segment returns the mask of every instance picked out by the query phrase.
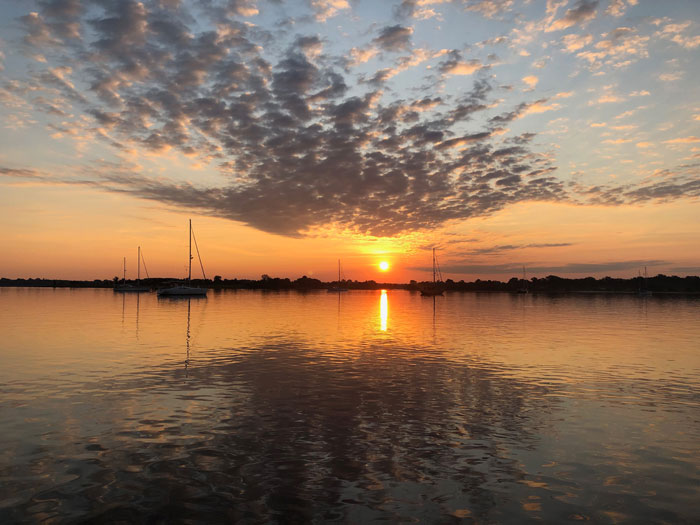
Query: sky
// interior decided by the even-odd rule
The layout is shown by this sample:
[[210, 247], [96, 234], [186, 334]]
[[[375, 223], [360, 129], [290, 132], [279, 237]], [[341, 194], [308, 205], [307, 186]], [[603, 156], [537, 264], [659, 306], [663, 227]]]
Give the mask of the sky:
[[[108, 279], [120, 274], [126, 256], [128, 277], [136, 277], [137, 246], [141, 246], [149, 275], [179, 277], [187, 272], [188, 222], [191, 218], [207, 277], [256, 278], [262, 276], [335, 278], [340, 258], [345, 278], [389, 282], [429, 279], [434, 247], [445, 279], [508, 279], [525, 271], [528, 277], [634, 277], [647, 266], [649, 275], [700, 275], [700, 3], [695, 0], [299, 0], [6, 0], [0, 4], [0, 165], [1, 277]], [[379, 271], [379, 262], [389, 262], [388, 272]]]

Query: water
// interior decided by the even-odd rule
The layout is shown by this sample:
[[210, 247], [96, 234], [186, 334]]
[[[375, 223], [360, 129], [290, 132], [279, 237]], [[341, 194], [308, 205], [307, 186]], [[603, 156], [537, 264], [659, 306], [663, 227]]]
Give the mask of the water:
[[700, 513], [700, 299], [589, 295], [553, 296], [455, 293], [433, 299], [403, 291], [328, 293], [211, 291], [207, 299], [163, 300], [153, 294], [121, 295], [108, 290], [0, 289], [0, 522], [251, 522], [398, 521], [503, 523], [591, 521], [598, 523], [699, 522]]

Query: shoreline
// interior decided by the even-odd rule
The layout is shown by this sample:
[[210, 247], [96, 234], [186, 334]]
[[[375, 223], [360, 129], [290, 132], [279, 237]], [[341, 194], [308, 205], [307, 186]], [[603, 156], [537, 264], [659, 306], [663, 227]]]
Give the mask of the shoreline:
[[[597, 294], [610, 295], [640, 295], [640, 290], [646, 290], [652, 295], [675, 296], [689, 296], [700, 295], [700, 277], [657, 276], [648, 279], [647, 286], [642, 287], [639, 278], [623, 279], [602, 278], [568, 279], [553, 276], [542, 279], [535, 278], [527, 282], [528, 293], [519, 295], [553, 295], [572, 294], [593, 295]], [[213, 290], [243, 290], [298, 291], [304, 292], [325, 290], [337, 286], [337, 282], [325, 282], [305, 276], [294, 281], [287, 278], [270, 278], [259, 280], [236, 279], [192, 280], [192, 285]], [[25, 288], [76, 288], [111, 289], [116, 283], [112, 280], [94, 280], [90, 281], [36, 278], [20, 279], [0, 278], [0, 287]], [[522, 287], [522, 281], [513, 277], [508, 282], [494, 281], [455, 282], [449, 279], [443, 283], [446, 292], [498, 293], [507, 293], [518, 294]], [[344, 281], [341, 285], [349, 290], [402, 290], [418, 292], [425, 283], [413, 281], [409, 283], [378, 283], [374, 281]], [[141, 285], [146, 286], [153, 290], [168, 286], [182, 280], [167, 278], [149, 278], [140, 281]], [[134, 285], [135, 280], [125, 281]]]

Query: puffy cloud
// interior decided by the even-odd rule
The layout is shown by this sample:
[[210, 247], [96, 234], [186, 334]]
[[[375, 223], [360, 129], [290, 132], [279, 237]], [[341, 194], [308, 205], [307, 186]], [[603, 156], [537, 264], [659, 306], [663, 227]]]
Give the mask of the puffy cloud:
[[347, 0], [311, 0], [311, 6], [315, 13], [315, 17], [319, 22], [324, 22], [335, 16], [341, 11], [350, 9], [350, 6]]
[[479, 59], [463, 59], [461, 52], [454, 50], [449, 53], [448, 58], [439, 64], [438, 68], [443, 74], [452, 75], [470, 75], [486, 67]]
[[534, 89], [535, 88], [539, 80], [537, 76], [531, 75], [530, 75], [523, 78], [522, 81], [527, 85], [530, 90]]
[[647, 48], [650, 38], [647, 36], [640, 36], [635, 29], [627, 27], [619, 27], [604, 35], [604, 38], [596, 43], [593, 50], [579, 52], [577, 56], [588, 61], [592, 68], [599, 68], [605, 65], [613, 67], [624, 67], [639, 59], [648, 57], [648, 52]]
[[562, 42], [566, 51], [571, 53], [576, 51], [592, 43], [593, 39], [592, 35], [588, 34], [584, 35], [573, 34], [569, 34], [562, 37]]
[[634, 6], [638, 4], [638, 0], [611, 0], [609, 5], [605, 12], [607, 14], [615, 17], [619, 17], [623, 16], [626, 10], [630, 6]]
[[575, 25], [579, 25], [595, 17], [597, 7], [599, 2], [596, 0], [578, 0], [572, 9], [567, 10], [563, 17], [553, 21], [546, 29], [547, 32], [563, 30]]
[[503, 13], [510, 10], [514, 4], [513, 0], [474, 0], [467, 2], [466, 9], [477, 12], [488, 18], [494, 18]]
[[377, 37], [372, 42], [385, 51], [395, 52], [405, 50], [410, 47], [411, 37], [414, 28], [397, 25], [393, 26], [387, 26], [382, 29]]
[[689, 36], [684, 34], [691, 25], [690, 20], [682, 23], [675, 23], [667, 24], [659, 31], [654, 35], [671, 41], [686, 49], [694, 49], [700, 45], [700, 35]]

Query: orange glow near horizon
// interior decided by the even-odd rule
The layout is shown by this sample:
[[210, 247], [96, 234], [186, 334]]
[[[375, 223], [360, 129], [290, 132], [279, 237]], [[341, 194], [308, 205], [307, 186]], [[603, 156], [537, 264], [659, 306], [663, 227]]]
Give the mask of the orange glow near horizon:
[[[488, 217], [453, 223], [433, 232], [415, 232], [404, 237], [386, 238], [338, 233], [292, 237], [271, 234], [225, 219], [179, 213], [124, 196], [85, 190], [69, 198], [66, 188], [39, 188], [34, 198], [54, 201], [53, 210], [19, 206], [30, 197], [20, 188], [7, 188], [9, 193], [0, 199], [9, 203], [0, 209], [0, 220], [13, 226], [4, 230], [0, 237], [7, 250], [0, 262], [0, 277], [93, 280], [122, 276], [122, 258], [127, 257], [127, 278], [136, 278], [136, 251], [140, 245], [151, 277], [182, 277], [187, 275], [188, 220], [190, 216], [208, 279], [220, 274], [225, 279], [260, 279], [262, 274], [295, 280], [303, 275], [325, 281], [337, 280], [337, 259], [341, 259], [344, 279], [359, 281], [377, 279], [381, 261], [390, 264], [382, 279], [398, 283], [431, 278], [431, 247], [436, 245], [443, 276], [455, 280], [497, 279], [502, 281], [521, 274], [523, 264], [529, 277], [544, 277], [555, 272], [536, 271], [532, 268], [622, 260], [641, 261], [661, 259], [689, 268], [685, 274], [698, 274], [700, 224], [695, 219], [697, 203], [687, 202], [620, 208], [600, 207], [595, 210], [596, 221], [590, 220], [590, 207], [548, 203], [514, 205]], [[639, 271], [635, 268], [592, 273], [594, 277], [634, 277]], [[672, 266], [649, 265], [649, 274], [675, 274]], [[519, 269], [511, 275], [488, 270], [506, 264]], [[193, 278], [201, 275], [197, 259], [193, 260]], [[587, 275], [561, 273], [562, 278]]]

